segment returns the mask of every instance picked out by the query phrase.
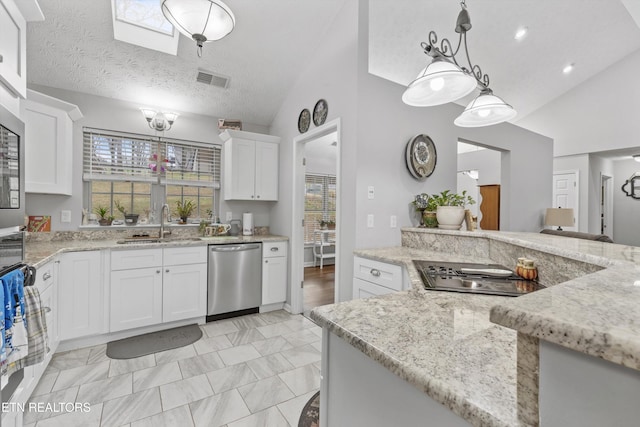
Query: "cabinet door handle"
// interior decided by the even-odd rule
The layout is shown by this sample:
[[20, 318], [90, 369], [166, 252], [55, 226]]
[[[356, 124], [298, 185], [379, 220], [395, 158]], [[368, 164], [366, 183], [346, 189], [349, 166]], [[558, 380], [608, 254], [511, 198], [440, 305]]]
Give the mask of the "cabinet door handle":
[[156, 270], [156, 273], [159, 274], [161, 273], [161, 270]]
[[45, 280], [45, 281], [51, 278], [52, 277], [50, 273], [49, 272], [45, 272], [43, 275], [43, 280]]
[[251, 195], [251, 198], [254, 198], [254, 195]]
[[277, 247], [272, 247], [270, 250], [270, 251], [275, 252], [276, 252], [280, 249]]
[[168, 273], [171, 271], [168, 269], [166, 269], [165, 272]]
[[257, 198], [260, 198], [260, 195], [257, 195]]
[[268, 263], [268, 260], [265, 260], [265, 263]]
[[371, 269], [369, 273], [375, 277], [380, 277], [381, 273], [379, 270], [375, 269]]

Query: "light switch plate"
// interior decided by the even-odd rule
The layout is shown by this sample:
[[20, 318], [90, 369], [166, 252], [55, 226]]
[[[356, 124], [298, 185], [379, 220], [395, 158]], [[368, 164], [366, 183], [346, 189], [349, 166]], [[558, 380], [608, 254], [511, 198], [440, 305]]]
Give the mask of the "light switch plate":
[[228, 222], [232, 220], [233, 219], [232, 216], [233, 215], [232, 212], [228, 211], [226, 213], [226, 221]]
[[375, 190], [374, 186], [368, 186], [368, 199], [374, 199], [375, 195]]
[[397, 226], [397, 216], [395, 215], [391, 215], [390, 218], [390, 228], [396, 228]]
[[71, 221], [71, 211], [69, 210], [62, 210], [61, 213], [61, 220], [59, 220], [63, 223], [70, 223]]
[[373, 228], [374, 226], [374, 215], [372, 214], [368, 214], [367, 217], [367, 227], [369, 228]]

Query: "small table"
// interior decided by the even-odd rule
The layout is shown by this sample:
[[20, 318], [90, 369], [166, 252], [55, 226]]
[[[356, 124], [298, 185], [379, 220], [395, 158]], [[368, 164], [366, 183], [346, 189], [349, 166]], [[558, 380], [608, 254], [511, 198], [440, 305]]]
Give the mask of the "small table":
[[329, 253], [325, 253], [325, 248], [330, 247], [335, 247], [335, 230], [325, 229], [327, 230], [314, 230], [314, 244], [313, 248], [314, 262], [314, 268], [316, 265], [316, 259], [320, 259], [320, 269], [324, 268], [323, 267], [323, 260], [329, 258], [335, 258], [335, 252]]

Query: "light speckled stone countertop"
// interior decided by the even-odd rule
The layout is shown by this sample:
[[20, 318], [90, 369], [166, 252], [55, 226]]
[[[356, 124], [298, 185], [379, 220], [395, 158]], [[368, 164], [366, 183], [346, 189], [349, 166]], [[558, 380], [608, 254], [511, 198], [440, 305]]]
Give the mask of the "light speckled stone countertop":
[[151, 243], [131, 243], [123, 244], [117, 243], [125, 237], [117, 239], [93, 237], [85, 231], [75, 234], [73, 239], [47, 240], [39, 240], [27, 241], [25, 258], [26, 262], [35, 266], [36, 268], [50, 260], [58, 252], [71, 252], [107, 249], [123, 250], [162, 247], [199, 246], [214, 244], [248, 243], [253, 242], [282, 241], [288, 240], [287, 236], [269, 235], [239, 236], [202, 237], [198, 240], [191, 240], [187, 237], [168, 238], [165, 242]]
[[[402, 229], [404, 247], [355, 250], [355, 255], [406, 266], [413, 287], [411, 291], [320, 307], [312, 311], [311, 317], [384, 366], [475, 425], [506, 426], [526, 425], [530, 414], [537, 414], [537, 407], [518, 400], [518, 362], [516, 351], [519, 334], [550, 341], [578, 351], [636, 369], [640, 367], [640, 248], [533, 233], [475, 232], [416, 229]], [[566, 259], [575, 261], [569, 280], [554, 282], [546, 289], [516, 298], [463, 294], [423, 290], [421, 280], [411, 260], [418, 259], [477, 262], [496, 262], [511, 266], [504, 258], [508, 255], [513, 259], [531, 252], [548, 255], [544, 262], [557, 263], [562, 270]]]

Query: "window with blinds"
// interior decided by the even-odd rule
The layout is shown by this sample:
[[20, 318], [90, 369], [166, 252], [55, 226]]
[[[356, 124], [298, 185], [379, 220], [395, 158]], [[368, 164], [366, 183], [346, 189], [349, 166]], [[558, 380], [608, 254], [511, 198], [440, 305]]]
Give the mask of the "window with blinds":
[[321, 228], [320, 222], [330, 220], [335, 221], [336, 215], [336, 177], [331, 175], [307, 174], [305, 177], [305, 192], [304, 235], [305, 243], [312, 243], [314, 240], [314, 231]]
[[[163, 194], [164, 200], [154, 200], [162, 204], [167, 202], [173, 210], [177, 201], [191, 200], [197, 205], [193, 217], [207, 218], [208, 212], [213, 211], [215, 190], [220, 188], [221, 150], [219, 146], [197, 142], [94, 129], [84, 127], [83, 168], [83, 178], [86, 183], [89, 194], [89, 210], [99, 205], [113, 208], [116, 200], [135, 213], [149, 213], [152, 202], [152, 194]], [[155, 191], [152, 187], [159, 187], [161, 191]]]

